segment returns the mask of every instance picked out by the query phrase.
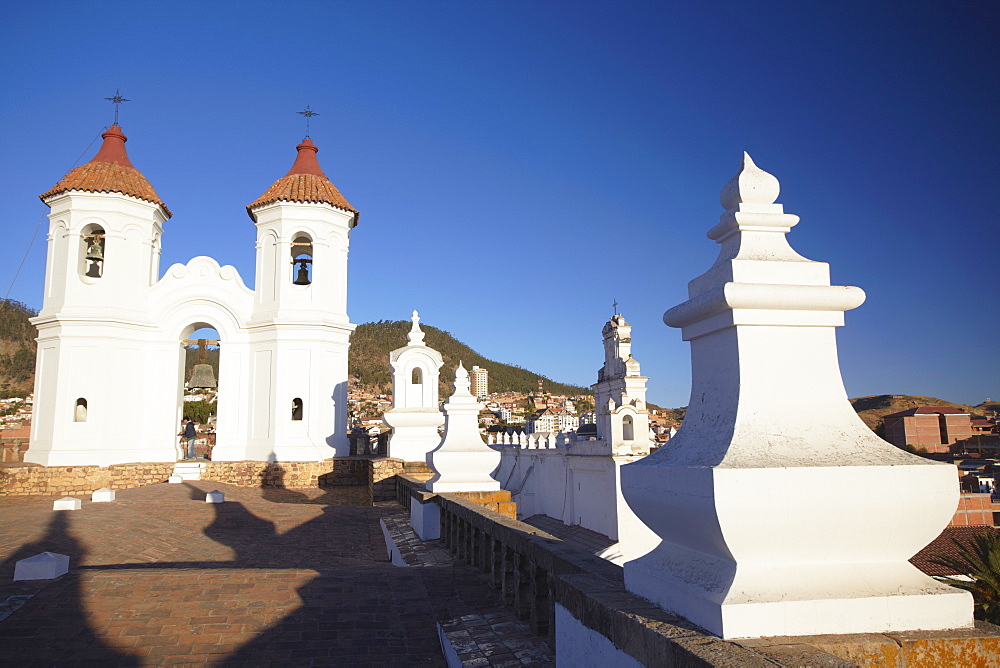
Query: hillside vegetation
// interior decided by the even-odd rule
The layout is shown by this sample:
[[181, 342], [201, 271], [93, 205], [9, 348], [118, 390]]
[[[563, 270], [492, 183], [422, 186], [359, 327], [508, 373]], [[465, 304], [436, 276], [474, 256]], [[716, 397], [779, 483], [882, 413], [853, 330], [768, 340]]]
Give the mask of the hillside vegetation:
[[[444, 360], [439, 381], [440, 396], [445, 397], [450, 395], [455, 370], [460, 360], [467, 370], [479, 365], [489, 371], [489, 392], [515, 391], [528, 393], [537, 390], [537, 380], [542, 377], [544, 390], [556, 394], [574, 395], [590, 393], [588, 388], [558, 383], [523, 368], [489, 360], [456, 339], [449, 333], [432, 326], [420, 324], [425, 334], [424, 343], [440, 352]], [[351, 376], [367, 388], [386, 393], [391, 392], [391, 374], [388, 361], [390, 351], [407, 345], [407, 336], [412, 323], [408, 321], [383, 321], [360, 324], [352, 336], [349, 357], [349, 368]]]
[[0, 300], [0, 398], [15, 396], [23, 396], [33, 389], [36, 342], [35, 344], [36, 330], [28, 320], [38, 313], [24, 304], [11, 300]]

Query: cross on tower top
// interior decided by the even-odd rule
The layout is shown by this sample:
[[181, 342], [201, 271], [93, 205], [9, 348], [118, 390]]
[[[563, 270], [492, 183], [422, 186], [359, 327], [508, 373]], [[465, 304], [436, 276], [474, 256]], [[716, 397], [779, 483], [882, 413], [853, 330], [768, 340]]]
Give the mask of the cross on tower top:
[[616, 299], [613, 302], [613, 315], [617, 314], [618, 312], [618, 303]]
[[125, 98], [120, 95], [119, 91], [116, 87], [116, 91], [113, 97], [104, 98], [104, 99], [113, 103], [115, 107], [114, 125], [118, 125], [118, 118], [119, 108], [120, 104], [131, 100]]
[[316, 112], [310, 109], [310, 105], [307, 104], [306, 111], [295, 112], [304, 116], [306, 120], [307, 131], [306, 134], [306, 138], [310, 138], [310, 121], [312, 117], [320, 115]]

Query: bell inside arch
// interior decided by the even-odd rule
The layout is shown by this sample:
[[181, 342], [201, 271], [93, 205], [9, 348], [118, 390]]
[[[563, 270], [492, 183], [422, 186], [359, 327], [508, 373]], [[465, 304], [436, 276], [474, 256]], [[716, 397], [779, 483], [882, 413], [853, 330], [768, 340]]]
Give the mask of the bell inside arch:
[[217, 389], [217, 383], [212, 365], [208, 364], [197, 364], [194, 365], [191, 377], [187, 385], [190, 388], [206, 388]]
[[307, 258], [300, 258], [293, 260], [298, 266], [297, 274], [293, 284], [298, 285], [307, 285], [311, 284], [311, 279], [309, 270], [312, 260]]
[[88, 240], [88, 245], [86, 255], [86, 260], [97, 261], [103, 261], [104, 257], [103, 250], [103, 238], [96, 234]]

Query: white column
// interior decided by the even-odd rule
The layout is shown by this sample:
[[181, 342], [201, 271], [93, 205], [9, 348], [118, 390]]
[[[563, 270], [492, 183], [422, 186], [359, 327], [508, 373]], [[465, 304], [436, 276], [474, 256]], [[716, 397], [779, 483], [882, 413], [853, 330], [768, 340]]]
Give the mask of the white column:
[[460, 362], [456, 372], [453, 395], [444, 403], [445, 427], [444, 437], [438, 447], [428, 455], [429, 463], [435, 473], [426, 486], [429, 491], [438, 492], [497, 491], [501, 489], [499, 482], [490, 476], [500, 463], [501, 453], [485, 444], [478, 430], [478, 414], [483, 407], [470, 392], [469, 373]]
[[681, 328], [692, 349], [692, 393], [684, 425], [663, 449], [621, 469], [623, 492], [631, 508], [663, 541], [654, 551], [625, 565], [625, 585], [631, 591], [726, 638], [784, 635], [854, 633], [967, 627], [973, 624], [971, 596], [922, 574], [906, 560], [940, 533], [957, 507], [956, 468], [907, 454], [873, 435], [850, 407], [839, 370], [834, 327], [843, 325], [843, 312], [861, 305], [865, 294], [857, 287], [830, 286], [828, 266], [797, 255], [784, 236], [799, 220], [775, 203], [780, 188], [777, 179], [756, 167], [745, 153], [742, 168], [722, 192], [723, 216], [707, 236], [722, 245], [717, 263], [689, 284], [689, 300], [664, 314], [665, 324]]

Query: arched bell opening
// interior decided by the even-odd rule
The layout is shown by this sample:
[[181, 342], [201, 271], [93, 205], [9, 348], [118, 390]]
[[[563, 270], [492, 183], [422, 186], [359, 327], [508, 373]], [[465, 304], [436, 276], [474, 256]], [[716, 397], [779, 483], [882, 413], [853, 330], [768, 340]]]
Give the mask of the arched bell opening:
[[[196, 424], [195, 454], [199, 458], [209, 458], [215, 443], [220, 389], [219, 385], [221, 353], [219, 332], [210, 324], [202, 322], [190, 325], [182, 335], [180, 367], [181, 371], [180, 404], [177, 417], [178, 433], [182, 430], [181, 419], [185, 417]], [[178, 458], [186, 458], [184, 437], [180, 436]]]
[[424, 376], [424, 370], [419, 366], [414, 366], [409, 373], [409, 382], [406, 388], [406, 407], [410, 408], [423, 407]]
[[299, 421], [303, 420], [303, 402], [301, 398], [296, 397], [292, 401], [292, 408], [291, 417], [292, 421]]
[[78, 398], [75, 403], [74, 407], [73, 420], [75, 422], [86, 422], [88, 414], [88, 401], [84, 398]]
[[634, 423], [632, 415], [625, 415], [622, 420], [622, 437], [624, 441], [630, 441], [634, 440]]
[[293, 270], [292, 275], [292, 284], [305, 286], [311, 284], [312, 280], [313, 247], [311, 238], [306, 233], [299, 233], [294, 238], [291, 245], [291, 258]]
[[99, 224], [89, 224], [81, 231], [81, 239], [79, 265], [79, 271], [82, 276], [92, 279], [98, 279], [103, 276], [106, 258], [106, 232]]

